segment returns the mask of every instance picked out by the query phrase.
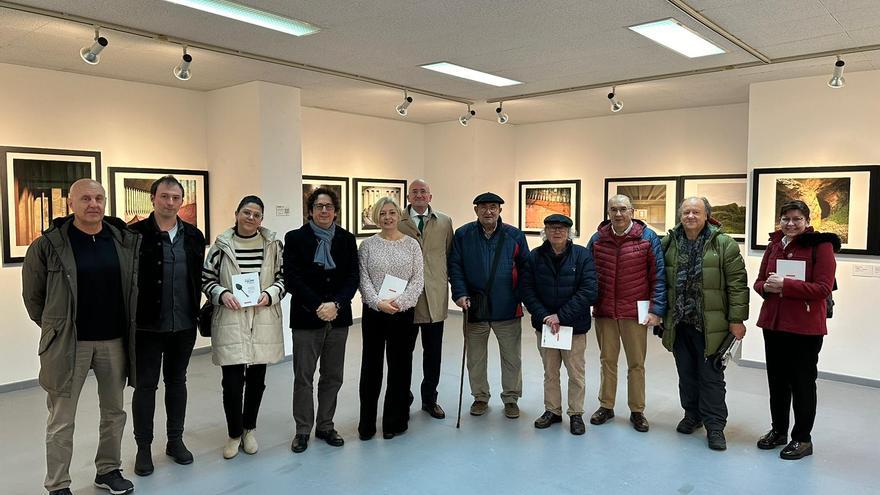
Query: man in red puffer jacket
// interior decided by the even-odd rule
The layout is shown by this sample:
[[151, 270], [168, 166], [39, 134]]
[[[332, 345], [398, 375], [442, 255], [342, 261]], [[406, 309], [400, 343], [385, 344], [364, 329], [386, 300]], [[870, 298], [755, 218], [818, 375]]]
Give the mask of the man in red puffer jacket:
[[[620, 347], [622, 342], [628, 365], [627, 384], [631, 423], [638, 432], [648, 432], [649, 424], [644, 415], [645, 403], [645, 363], [647, 343], [647, 327], [660, 324], [660, 316], [666, 313], [666, 289], [664, 277], [664, 263], [659, 237], [642, 221], [632, 219], [633, 209], [630, 199], [622, 194], [609, 198], [607, 211], [610, 219], [601, 223], [587, 246], [593, 253], [599, 284], [599, 298], [593, 309], [593, 315], [596, 319], [596, 335], [600, 350], [601, 378], [599, 398], [600, 406], [590, 419], [591, 424], [600, 425], [613, 418], [617, 386], [617, 369]], [[648, 301], [648, 313], [641, 322], [638, 318], [638, 301]]]

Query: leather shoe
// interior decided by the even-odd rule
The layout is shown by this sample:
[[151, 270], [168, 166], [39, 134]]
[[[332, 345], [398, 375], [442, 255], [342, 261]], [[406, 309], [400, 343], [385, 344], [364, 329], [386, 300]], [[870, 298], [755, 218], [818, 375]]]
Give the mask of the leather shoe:
[[302, 453], [308, 448], [309, 434], [296, 434], [292, 442], [291, 446], [291, 450], [295, 453]]
[[182, 439], [178, 439], [176, 440], [169, 440], [166, 446], [166, 454], [172, 458], [177, 464], [186, 465], [193, 463], [193, 455], [186, 447]]
[[149, 444], [144, 445], [139, 445], [136, 456], [134, 471], [138, 476], [147, 476], [153, 473], [154, 467], [151, 455], [151, 448]]
[[340, 447], [344, 445], [344, 440], [338, 433], [334, 428], [326, 431], [315, 430], [315, 434], [316, 438], [324, 440], [328, 444], [335, 447]]
[[632, 424], [634, 429], [639, 432], [649, 432], [649, 424], [646, 418], [643, 413], [639, 412], [633, 412], [630, 417], [630, 421]]
[[445, 419], [445, 413], [443, 409], [436, 403], [432, 404], [422, 404], [422, 410], [428, 412], [430, 416], [436, 419]]
[[487, 412], [488, 408], [488, 402], [484, 401], [475, 400], [472, 404], [470, 408], [470, 414], [474, 416], [482, 416]]
[[787, 460], [797, 460], [813, 454], [813, 447], [811, 442], [803, 442], [792, 440], [780, 451], [780, 458]]
[[708, 447], [713, 450], [723, 451], [726, 450], [726, 440], [722, 430], [709, 430], [707, 433], [707, 439]]
[[504, 413], [507, 418], [512, 419], [518, 418], [520, 415], [520, 409], [516, 403], [504, 403]]
[[394, 438], [395, 436], [399, 436], [405, 434], [407, 430], [405, 429], [400, 431], [395, 432], [387, 431], [383, 432], [383, 439], [389, 440]]
[[549, 427], [553, 424], [562, 422], [562, 417], [550, 411], [545, 411], [534, 423], [535, 428], [540, 429], [544, 429]]
[[698, 429], [703, 426], [702, 421], [685, 416], [678, 424], [675, 430], [683, 434], [691, 434]]
[[610, 419], [614, 418], [614, 410], [602, 407], [599, 407], [594, 414], [590, 417], [590, 423], [594, 425], [600, 425], [605, 423]]
[[787, 435], [772, 429], [761, 437], [757, 442], [757, 448], [764, 450], [769, 450], [781, 445], [786, 445], [788, 442]]
[[582, 435], [585, 433], [586, 429], [582, 416], [583, 415], [571, 415], [570, 418], [570, 432], [574, 435]]

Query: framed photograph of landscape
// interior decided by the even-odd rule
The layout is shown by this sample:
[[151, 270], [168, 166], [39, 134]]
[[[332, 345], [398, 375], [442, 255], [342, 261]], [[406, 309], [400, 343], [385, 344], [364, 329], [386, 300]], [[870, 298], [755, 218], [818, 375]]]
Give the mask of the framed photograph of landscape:
[[388, 196], [393, 198], [401, 208], [403, 208], [407, 190], [407, 181], [400, 179], [353, 178], [353, 196], [352, 219], [355, 235], [361, 237], [369, 236], [382, 230], [370, 220], [370, 211], [378, 199]]
[[745, 242], [746, 223], [747, 179], [747, 174], [732, 174], [726, 175], [681, 176], [681, 185], [677, 204], [681, 204], [685, 197], [706, 197], [712, 207], [712, 216], [721, 223], [722, 231], [739, 242]]
[[349, 229], [348, 223], [349, 187], [349, 179], [345, 177], [319, 176], [303, 175], [302, 180], [303, 225], [308, 224], [308, 204], [307, 200], [310, 194], [315, 190], [322, 187], [332, 190], [338, 195], [340, 203], [340, 209], [336, 212], [337, 216], [336, 223], [344, 229]]
[[182, 185], [184, 190], [183, 203], [178, 215], [184, 221], [196, 226], [205, 236], [206, 240], [210, 239], [209, 222], [208, 172], [203, 170], [170, 169], [125, 167], [108, 167], [110, 187], [110, 214], [119, 217], [129, 225], [148, 217], [153, 210], [150, 192], [152, 184], [158, 179], [167, 175], [173, 175]]
[[880, 254], [880, 197], [880, 165], [859, 165], [855, 166], [831, 166], [754, 169], [752, 177], [751, 232], [751, 249], [765, 249], [768, 234], [778, 229], [779, 208], [789, 200], [802, 200], [810, 209], [810, 224], [817, 231], [836, 233], [841, 239], [842, 245], [841, 254]]
[[3, 264], [22, 263], [29, 245], [35, 240], [50, 226], [53, 219], [70, 215], [67, 201], [70, 186], [78, 179], [89, 178], [101, 182], [101, 154], [95, 151], [86, 151], [13, 147], [0, 147], [0, 155], [4, 160], [0, 171], [2, 183], [3, 249]]
[[622, 194], [630, 198], [633, 206], [633, 218], [644, 222], [659, 235], [663, 236], [677, 224], [676, 214], [679, 178], [672, 176], [646, 177], [605, 178], [605, 194], [602, 209], [608, 219], [607, 206], [608, 199], [615, 195]]
[[581, 181], [576, 179], [572, 180], [546, 181], [519, 181], [519, 228], [526, 234], [539, 235], [544, 227], [543, 221], [546, 216], [553, 214], [562, 214], [572, 219], [575, 231], [580, 233], [580, 202]]

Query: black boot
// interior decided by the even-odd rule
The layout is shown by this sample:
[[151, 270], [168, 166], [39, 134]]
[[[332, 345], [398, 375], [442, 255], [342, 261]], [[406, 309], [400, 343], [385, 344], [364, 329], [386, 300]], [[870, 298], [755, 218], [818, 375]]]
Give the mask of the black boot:
[[187, 448], [181, 439], [174, 440], [169, 440], [166, 447], [166, 454], [172, 458], [177, 464], [186, 465], [193, 463], [193, 455]]
[[135, 462], [134, 471], [138, 476], [147, 476], [153, 473], [154, 467], [151, 455], [151, 444], [139, 444]]

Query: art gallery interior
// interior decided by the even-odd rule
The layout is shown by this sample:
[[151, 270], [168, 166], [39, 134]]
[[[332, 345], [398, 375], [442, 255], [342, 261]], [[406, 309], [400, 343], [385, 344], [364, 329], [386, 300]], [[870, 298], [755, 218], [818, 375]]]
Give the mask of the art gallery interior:
[[[359, 342], [354, 327], [347, 349], [345, 400], [337, 419], [348, 444], [338, 452], [318, 445], [306, 455], [290, 458], [290, 363], [272, 366], [268, 383], [273, 396], [261, 413], [266, 448], [256, 456], [225, 463], [219, 454], [224, 431], [217, 371], [204, 353], [193, 357], [188, 425], [197, 459], [194, 468], [162, 463], [150, 479], [133, 479], [141, 494], [181, 486], [194, 493], [247, 493], [303, 485], [308, 493], [377, 492], [475, 493], [483, 490], [636, 493], [661, 487], [660, 492], [729, 493], [742, 481], [745, 494], [790, 489], [820, 493], [877, 493], [869, 457], [880, 440], [868, 417], [880, 404], [880, 366], [876, 358], [876, 307], [880, 290], [880, 179], [874, 166], [880, 163], [880, 4], [873, 0], [630, 0], [499, 2], [477, 0], [342, 2], [236, 1], [321, 27], [318, 33], [297, 37], [158, 0], [92, 1], [24, 0], [0, 3], [0, 147], [99, 152], [102, 181], [114, 202], [110, 168], [207, 171], [209, 202], [204, 221], [213, 236], [230, 226], [240, 197], [258, 194], [266, 204], [265, 226], [281, 234], [301, 225], [303, 175], [347, 178], [349, 231], [354, 223], [355, 179], [411, 181], [422, 177], [432, 186], [433, 207], [450, 215], [457, 226], [474, 220], [472, 198], [488, 190], [504, 197], [503, 221], [517, 226], [528, 181], [579, 182], [573, 205], [580, 227], [575, 242], [585, 244], [603, 218], [608, 179], [668, 183], [665, 228], [673, 227], [676, 201], [687, 187], [684, 177], [746, 176], [746, 218], [741, 250], [753, 282], [773, 218], [754, 220], [756, 211], [775, 210], [774, 198], [759, 193], [791, 167], [808, 177], [813, 166], [848, 177], [850, 252], [837, 255], [836, 309], [820, 357], [820, 394], [814, 458], [794, 466], [759, 454], [753, 442], [769, 425], [763, 339], [754, 323], [762, 302], [754, 293], [740, 358], [729, 374], [730, 452], [710, 457], [703, 442], [685, 446], [673, 430], [679, 416], [674, 363], [655, 340], [649, 353], [649, 418], [657, 418], [646, 440], [618, 419], [617, 428], [593, 427], [580, 439], [536, 433], [530, 422], [542, 412], [540, 363], [531, 331], [524, 323], [524, 417], [514, 426], [496, 410], [481, 428], [471, 417], [455, 428], [461, 346], [460, 315], [453, 311], [447, 327], [441, 395], [448, 419], [439, 423], [413, 410], [414, 428], [396, 445], [358, 444], [356, 433]], [[34, 492], [40, 486], [44, 465], [44, 398], [37, 384], [39, 331], [21, 305], [21, 263], [7, 260], [0, 269], [4, 345], [0, 346], [0, 410], [22, 459], [0, 467], [5, 477], [28, 472], [8, 493]], [[719, 54], [689, 59], [626, 28], [671, 17], [724, 50]], [[77, 429], [74, 493], [88, 493], [97, 419]], [[421, 65], [445, 61], [520, 81], [517, 85], [497, 87], [426, 70]], [[586, 410], [595, 409], [599, 352], [589, 336]], [[109, 42], [96, 65], [84, 63], [79, 51], [93, 44], [97, 29]], [[8, 191], [13, 181], [9, 160], [5, 166], [3, 238], [10, 243]], [[550, 473], [535, 460], [552, 455], [564, 456], [566, 473]], [[191, 79], [181, 81], [173, 74], [184, 52], [191, 57]], [[83, 419], [97, 415], [91, 388], [79, 405]], [[828, 87], [838, 59], [845, 61], [844, 87]], [[490, 381], [497, 387], [497, 353], [490, 352]], [[131, 462], [133, 441], [127, 431], [123, 463]], [[394, 109], [411, 96], [405, 117]], [[631, 458], [644, 465], [634, 471], [625, 467]], [[612, 113], [610, 91], [623, 109]], [[443, 466], [429, 471], [418, 459]], [[537, 235], [527, 236], [532, 248], [541, 243]], [[196, 347], [207, 348], [211, 340], [200, 337]]]

